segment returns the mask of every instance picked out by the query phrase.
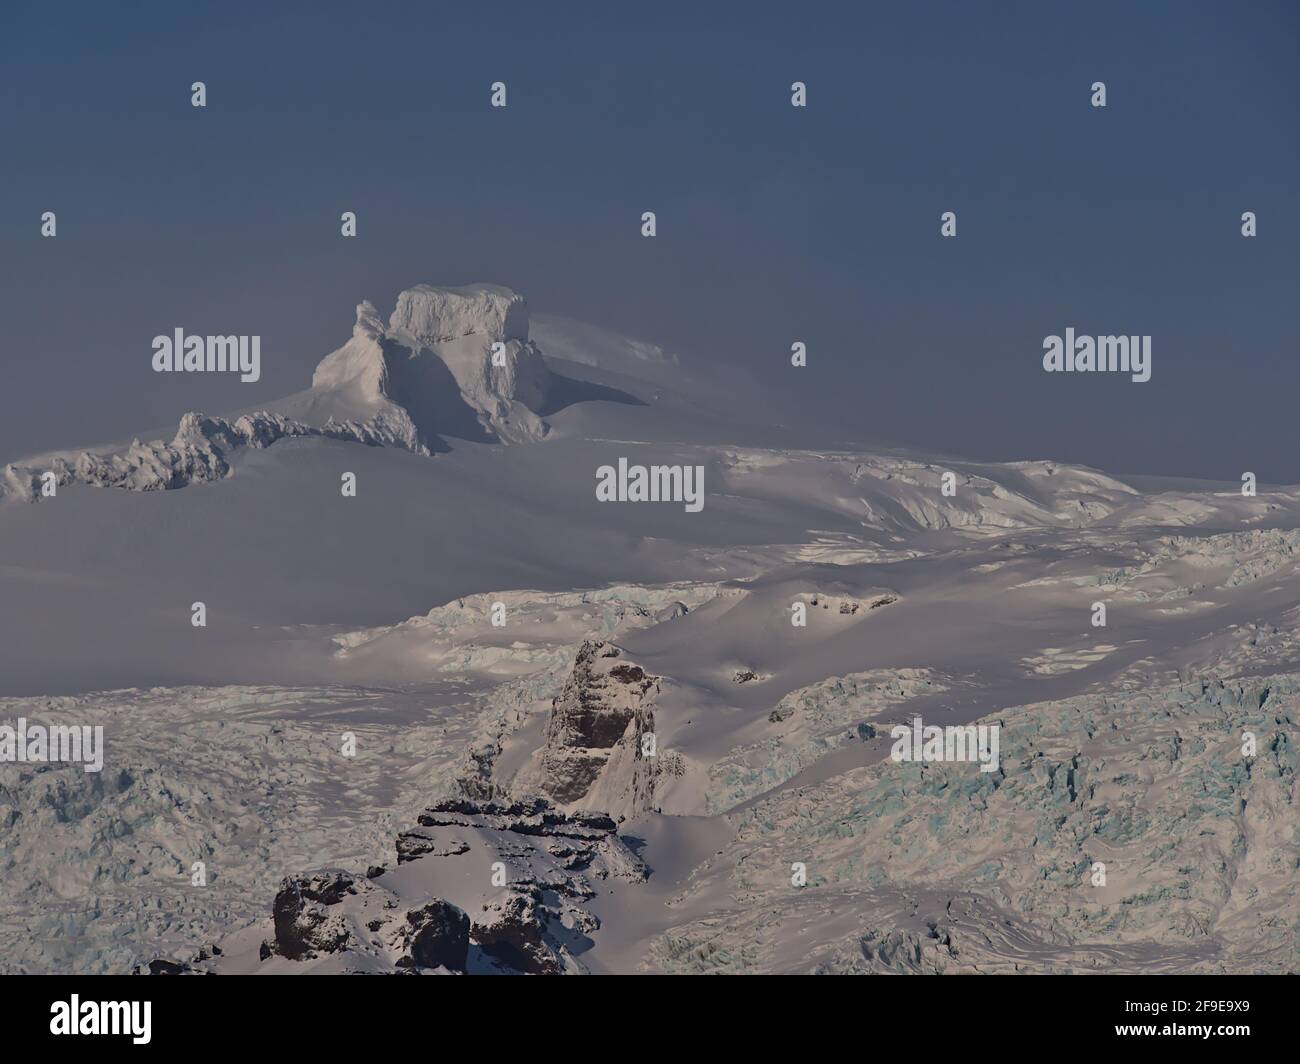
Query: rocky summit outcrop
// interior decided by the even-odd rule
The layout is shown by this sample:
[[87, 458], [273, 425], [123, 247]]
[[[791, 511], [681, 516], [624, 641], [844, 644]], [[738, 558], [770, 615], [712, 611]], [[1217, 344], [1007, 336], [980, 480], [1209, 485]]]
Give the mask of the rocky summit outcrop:
[[623, 650], [609, 641], [587, 640], [578, 651], [572, 672], [560, 694], [555, 698], [545, 732], [545, 743], [535, 756], [531, 772], [520, 781], [532, 784], [563, 807], [600, 809], [620, 819], [653, 809], [656, 773], [656, 745], [652, 707], [662, 681], [626, 658]]
[[345, 871], [329, 870], [304, 876], [288, 877], [283, 881], [273, 903], [274, 952], [290, 960], [312, 959], [319, 953], [335, 953], [347, 947], [351, 937], [348, 925], [339, 906], [344, 898], [358, 894], [357, 879]]
[[[344, 962], [343, 970], [403, 970], [437, 969], [465, 973], [469, 948], [470, 919], [458, 906], [437, 897], [411, 907], [403, 907], [396, 896], [370, 880], [342, 870], [326, 869], [284, 879], [272, 905], [273, 939], [262, 943], [260, 957], [263, 962], [276, 958], [305, 963], [336, 955]], [[363, 963], [382, 959], [383, 969]], [[347, 963], [350, 956], [364, 962], [354, 966]], [[383, 868], [375, 868], [376, 879], [384, 874]]]
[[599, 921], [585, 906], [596, 894], [595, 881], [617, 878], [637, 882], [649, 875], [643, 863], [617, 834], [615, 821], [601, 813], [562, 813], [540, 797], [520, 801], [479, 803], [462, 799], [446, 800], [425, 810], [418, 818], [418, 827], [398, 839], [399, 860], [414, 861], [472, 861], [474, 852], [492, 859], [494, 874], [473, 915], [468, 934], [481, 970], [492, 969], [534, 974], [556, 974], [581, 970], [577, 958], [589, 943], [588, 934], [599, 928]]
[[[397, 867], [372, 866], [364, 876], [339, 869], [323, 869], [284, 878], [271, 906], [270, 935], [260, 946], [260, 970], [371, 973], [567, 974], [585, 971], [581, 959], [601, 921], [587, 908], [602, 881], [642, 882], [648, 877], [647, 867], [619, 835], [614, 820], [603, 813], [563, 813], [542, 797], [510, 802], [478, 802], [458, 797], [434, 804], [418, 815], [416, 826], [397, 837]], [[161, 958], [147, 966], [150, 973], [198, 974], [243, 969], [225, 967], [225, 958], [236, 951], [213, 944], [184, 965]]]
[[465, 972], [469, 947], [471, 922], [467, 914], [457, 907], [443, 900], [436, 899], [423, 906], [407, 912], [409, 956], [413, 965], [428, 968], [440, 967], [459, 972]]

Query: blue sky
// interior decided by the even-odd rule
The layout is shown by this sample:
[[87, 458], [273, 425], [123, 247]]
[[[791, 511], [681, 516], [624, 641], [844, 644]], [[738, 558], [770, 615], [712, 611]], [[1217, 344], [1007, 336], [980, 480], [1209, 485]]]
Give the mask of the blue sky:
[[[4, 320], [0, 458], [173, 424], [183, 410], [241, 408], [304, 387], [317, 360], [348, 337], [356, 301], [368, 297], [386, 311], [401, 287], [488, 280], [524, 291], [535, 310], [586, 319], [677, 350], [685, 360], [733, 362], [844, 439], [926, 447], [978, 458], [1054, 458], [1132, 472], [1300, 482], [1297, 422], [1300, 249], [1300, 6], [1282, 3], [653, 4], [495, 3], [488, 5], [345, 3], [238, 5], [6, 3], [0, 11], [0, 311]], [[263, 379], [255, 385], [149, 372], [150, 338], [175, 328], [263, 336]], [[1153, 380], [1043, 373], [1042, 338], [1070, 326], [1082, 333], [1151, 334]], [[340, 211], [359, 213], [358, 239], [338, 237]], [[59, 237], [40, 239], [41, 211], [58, 212]], [[488, 107], [489, 84], [507, 82], [509, 107]], [[657, 211], [659, 237], [639, 237], [641, 211]], [[793, 340], [809, 344], [809, 367], [788, 367]], [[809, 107], [789, 106], [791, 81], [808, 83]], [[1240, 237], [1241, 211], [1258, 213], [1260, 236]], [[207, 82], [209, 107], [189, 107], [192, 81]], [[958, 213], [957, 239], [938, 236], [944, 210]], [[1093, 81], [1107, 83], [1108, 107], [1088, 105]]]

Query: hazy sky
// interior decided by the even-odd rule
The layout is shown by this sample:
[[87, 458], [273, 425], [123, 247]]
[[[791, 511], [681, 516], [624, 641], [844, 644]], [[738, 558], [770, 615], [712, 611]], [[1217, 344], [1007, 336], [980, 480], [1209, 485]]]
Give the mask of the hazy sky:
[[[6, 2], [0, 9], [0, 315], [0, 459], [172, 425], [183, 411], [242, 408], [304, 387], [317, 360], [348, 338], [356, 302], [369, 297], [386, 314], [404, 286], [495, 281], [525, 292], [534, 309], [594, 321], [698, 359], [738, 362], [803, 413], [819, 411], [847, 437], [934, 448], [978, 458], [1064, 458], [1112, 470], [1300, 482], [1300, 190], [1300, 5], [1289, 3], [632, 4], [524, 3], [109, 5]], [[180, 326], [190, 331], [262, 335], [263, 378], [256, 385], [150, 372], [151, 338]], [[1070, 326], [1082, 333], [1151, 334], [1153, 380], [1043, 373], [1042, 338]], [[342, 210], [359, 213], [358, 238], [338, 235]], [[789, 368], [792, 341], [809, 344], [809, 367]], [[509, 107], [489, 108], [489, 85], [507, 82]], [[58, 238], [39, 237], [43, 210], [58, 212]], [[657, 211], [659, 236], [639, 236], [641, 211]], [[791, 81], [808, 83], [808, 108], [790, 107]], [[939, 237], [941, 212], [957, 212], [958, 237]], [[207, 82], [208, 108], [190, 107], [190, 84]], [[1259, 237], [1239, 235], [1244, 210], [1258, 213]], [[1108, 107], [1090, 107], [1090, 85], [1106, 82]]]

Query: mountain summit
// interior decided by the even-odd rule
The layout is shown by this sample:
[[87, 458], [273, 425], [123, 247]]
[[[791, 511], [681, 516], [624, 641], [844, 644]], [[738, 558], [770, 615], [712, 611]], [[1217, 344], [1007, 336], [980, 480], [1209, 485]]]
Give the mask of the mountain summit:
[[402, 291], [386, 325], [370, 301], [359, 304], [352, 339], [322, 360], [314, 373], [311, 389], [288, 400], [285, 412], [315, 424], [321, 420], [368, 422], [376, 419], [392, 426], [408, 438], [410, 449], [428, 453], [437, 434], [447, 433], [469, 439], [523, 442], [543, 438], [549, 427], [538, 415], [553, 382], [539, 348], [529, 338], [529, 314], [525, 297], [503, 286], [478, 284], [454, 289], [421, 285]]
[[245, 446], [264, 448], [283, 438], [318, 436], [397, 448], [423, 455], [446, 449], [442, 436], [487, 443], [523, 443], [543, 439], [551, 428], [538, 412], [558, 388], [538, 346], [529, 339], [529, 314], [525, 297], [503, 286], [479, 284], [452, 289], [421, 285], [402, 291], [387, 325], [369, 300], [358, 305], [351, 339], [318, 363], [310, 388], [228, 419], [192, 411], [183, 416], [173, 439], [124, 443], [103, 454], [71, 449], [0, 467], [0, 495], [33, 501], [42, 493], [42, 478], [52, 477], [57, 485], [80, 483], [145, 491], [170, 489], [229, 475], [232, 452]]

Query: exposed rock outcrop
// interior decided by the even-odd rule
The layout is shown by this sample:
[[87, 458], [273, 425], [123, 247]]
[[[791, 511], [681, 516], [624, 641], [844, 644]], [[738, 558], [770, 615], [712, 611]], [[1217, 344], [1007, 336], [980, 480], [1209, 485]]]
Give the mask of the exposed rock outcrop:
[[410, 959], [417, 966], [431, 968], [443, 967], [451, 971], [465, 972], [470, 938], [470, 919], [464, 911], [445, 901], [435, 900], [406, 914], [406, 921], [410, 928], [408, 942]]
[[303, 876], [287, 877], [282, 883], [273, 903], [273, 920], [275, 933], [274, 952], [290, 960], [312, 959], [319, 953], [334, 953], [345, 949], [351, 939], [348, 923], [338, 907], [345, 897], [357, 895], [359, 886], [367, 883], [344, 871], [330, 870]]
[[583, 877], [567, 874], [581, 871], [601, 879], [613, 876], [637, 881], [645, 879], [648, 871], [640, 860], [618, 836], [615, 820], [602, 812], [562, 812], [540, 797], [507, 803], [450, 799], [430, 807], [418, 816], [419, 836], [428, 846], [428, 855], [451, 856], [467, 851], [471, 845], [461, 840], [473, 833], [491, 832], [493, 842], [518, 854], [520, 837], [547, 855], [543, 865], [557, 868], [529, 866], [527, 880], [569, 897], [587, 899], [595, 893]]
[[524, 778], [564, 807], [601, 809], [620, 819], [653, 809], [656, 773], [653, 703], [662, 681], [626, 659], [623, 651], [611, 642], [586, 640], [580, 648], [571, 674], [560, 695], [555, 698], [545, 733], [545, 743], [535, 756], [534, 772]]
[[501, 884], [486, 893], [468, 931], [470, 940], [480, 951], [484, 965], [530, 974], [556, 974], [580, 969], [575, 959], [588, 933], [599, 928], [599, 921], [584, 906], [597, 894], [592, 881], [614, 877], [641, 882], [648, 874], [645, 866], [617, 835], [615, 821], [602, 813], [562, 813], [540, 798], [507, 803], [481, 803], [452, 799], [428, 808], [419, 817], [418, 837], [428, 846], [425, 852], [408, 860], [426, 860], [468, 852], [475, 844], [488, 851]]
[[[580, 958], [601, 923], [586, 906], [597, 894], [597, 882], [614, 879], [641, 882], [650, 874], [641, 860], [618, 835], [614, 820], [602, 813], [563, 813], [541, 797], [511, 802], [478, 802], [462, 798], [441, 801], [420, 813], [417, 826], [397, 838], [398, 869], [390, 872], [376, 865], [363, 876], [332, 868], [284, 878], [272, 904], [272, 938], [261, 943], [261, 963], [332, 972], [560, 974], [584, 972]], [[201, 973], [221, 970], [222, 949], [214, 945], [184, 965], [158, 960], [149, 966], [152, 972]]]

